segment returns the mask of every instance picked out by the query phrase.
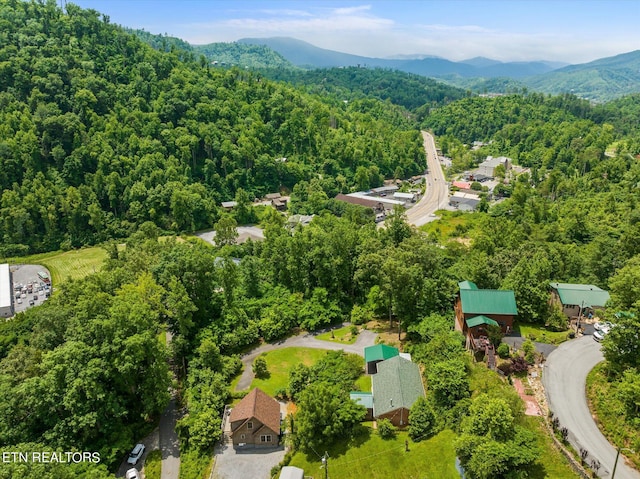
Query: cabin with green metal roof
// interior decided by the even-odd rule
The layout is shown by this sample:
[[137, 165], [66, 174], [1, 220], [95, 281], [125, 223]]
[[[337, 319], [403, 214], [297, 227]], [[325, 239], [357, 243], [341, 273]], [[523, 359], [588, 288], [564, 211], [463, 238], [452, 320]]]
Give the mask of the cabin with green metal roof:
[[372, 378], [373, 414], [376, 420], [387, 418], [397, 427], [407, 427], [410, 408], [416, 402], [419, 397], [425, 397], [425, 392], [420, 371], [418, 365], [400, 356], [396, 356], [381, 362], [377, 366], [378, 371]]
[[377, 345], [366, 347], [364, 349], [364, 357], [366, 365], [366, 370], [367, 374], [377, 374], [377, 364], [383, 361], [399, 355], [399, 351], [397, 348], [383, 344], [377, 344]]
[[487, 327], [491, 325], [499, 325], [505, 335], [513, 329], [513, 322], [518, 313], [514, 292], [510, 290], [479, 289], [472, 281], [464, 281], [459, 283], [460, 290], [455, 306], [455, 329], [462, 332], [467, 338], [467, 346], [471, 348], [475, 344], [474, 340], [487, 335]]
[[603, 309], [610, 298], [609, 293], [594, 285], [588, 284], [575, 284], [552, 282], [550, 285], [552, 301], [561, 305], [563, 312], [569, 319], [577, 317], [586, 313], [592, 313], [599, 309]]

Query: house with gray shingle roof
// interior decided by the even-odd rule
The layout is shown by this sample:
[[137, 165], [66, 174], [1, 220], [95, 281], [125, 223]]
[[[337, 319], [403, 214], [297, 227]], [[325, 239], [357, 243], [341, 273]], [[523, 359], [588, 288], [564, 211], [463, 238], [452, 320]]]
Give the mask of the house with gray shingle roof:
[[400, 356], [395, 356], [377, 364], [377, 374], [372, 376], [373, 414], [376, 419], [388, 418], [396, 427], [404, 427], [408, 425], [409, 410], [419, 397], [425, 397], [425, 392], [420, 371], [418, 365]]

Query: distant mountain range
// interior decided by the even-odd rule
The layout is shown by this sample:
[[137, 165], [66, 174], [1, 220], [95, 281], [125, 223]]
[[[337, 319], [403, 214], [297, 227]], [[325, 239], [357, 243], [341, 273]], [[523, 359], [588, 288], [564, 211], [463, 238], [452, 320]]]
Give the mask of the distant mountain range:
[[359, 56], [320, 48], [303, 41], [286, 37], [275, 37], [271, 38], [245, 38], [237, 41], [237, 43], [256, 45], [264, 45], [276, 51], [293, 64], [303, 68], [323, 68], [353, 66], [360, 66], [390, 68], [421, 75], [438, 77], [452, 74], [467, 78], [476, 77], [490, 77], [505, 76], [517, 79], [549, 72], [559, 67], [557, 63], [540, 61], [536, 62], [500, 62], [480, 57], [461, 62], [456, 62], [437, 57], [428, 57], [416, 59], [384, 59]]
[[385, 59], [359, 56], [320, 48], [303, 41], [286, 37], [267, 38], [244, 38], [235, 43], [250, 45], [263, 45], [275, 51], [295, 66], [303, 68], [320, 68], [354, 66], [388, 68], [440, 79], [454, 85], [472, 89], [479, 92], [503, 92], [505, 87], [512, 91], [519, 87], [551, 94], [570, 93], [595, 101], [606, 101], [629, 94], [640, 92], [640, 51], [635, 51], [582, 64], [571, 65], [548, 61], [516, 62], [502, 62], [482, 57], [456, 62], [437, 57]]

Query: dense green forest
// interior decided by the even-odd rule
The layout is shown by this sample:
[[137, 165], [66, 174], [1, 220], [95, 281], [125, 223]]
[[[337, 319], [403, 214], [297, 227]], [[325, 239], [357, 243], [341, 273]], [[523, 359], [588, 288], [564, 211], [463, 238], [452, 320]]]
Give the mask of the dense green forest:
[[[0, 447], [6, 450], [69, 448], [100, 451], [103, 465], [65, 469], [76, 477], [108, 477], [126, 452], [155, 421], [166, 404], [172, 364], [186, 414], [177, 427], [183, 449], [207, 452], [219, 437], [220, 414], [229, 397], [229, 383], [241, 368], [238, 354], [259, 342], [281, 339], [297, 328], [315, 330], [347, 319], [359, 325], [375, 318], [391, 319], [407, 333], [406, 347], [423, 366], [428, 395], [417, 414], [424, 419], [419, 438], [447, 427], [459, 435], [455, 446], [471, 477], [506, 477], [536, 462], [534, 441], [523, 421], [518, 397], [482, 396], [470, 389], [471, 368], [459, 334], [450, 330], [457, 281], [472, 280], [481, 288], [514, 289], [522, 321], [563, 329], [547, 300], [549, 281], [592, 283], [611, 290], [614, 311], [630, 312], [604, 342], [610, 381], [624, 393], [625, 418], [637, 425], [638, 337], [640, 310], [640, 220], [638, 96], [595, 107], [570, 95], [515, 94], [494, 98], [479, 98], [411, 76], [382, 70], [345, 69], [295, 74], [272, 74], [217, 68], [171, 41], [150, 46], [103, 15], [67, 4], [65, 13], [52, 2], [0, 2], [0, 256], [101, 243], [110, 256], [100, 273], [62, 285], [49, 301], [0, 325]], [[506, 155], [530, 171], [509, 178], [509, 196], [483, 213], [449, 215], [457, 225], [447, 233], [447, 217], [427, 233], [409, 227], [399, 209], [377, 230], [368, 209], [336, 203], [330, 197], [356, 187], [380, 185], [383, 179], [413, 175], [425, 169], [422, 142], [414, 117], [434, 132], [443, 151], [453, 157], [455, 170], [469, 169], [487, 155]], [[218, 229], [261, 219], [266, 241], [216, 247], [167, 235], [216, 225]], [[290, 212], [318, 214], [308, 227], [285, 228], [283, 215], [269, 208], [257, 214], [249, 207], [252, 198], [274, 191], [291, 192]], [[484, 463], [477, 446], [507, 448], [511, 453]], [[219, 212], [220, 200], [239, 199], [233, 218]], [[495, 431], [483, 427], [487, 415], [500, 417], [502, 426]], [[315, 389], [287, 391], [312, 403]], [[168, 346], [157, 339], [167, 331], [174, 337]], [[477, 151], [468, 147], [476, 139], [486, 144]], [[483, 476], [472, 469], [483, 467], [491, 473]], [[15, 464], [8, 475], [24, 473]], [[321, 386], [322, 395], [338, 389]]]
[[414, 175], [425, 168], [420, 136], [401, 109], [367, 99], [348, 103], [323, 99], [245, 71], [210, 68], [207, 61], [192, 60], [180, 48], [168, 53], [154, 50], [95, 11], [85, 11], [69, 3], [64, 14], [54, 3], [3, 2], [0, 7], [0, 129], [0, 187], [2, 191], [0, 233], [7, 254], [29, 249], [37, 251], [76, 246], [128, 235], [148, 219], [164, 229], [178, 231], [210, 227], [219, 215], [216, 203], [233, 198], [240, 187], [252, 197], [293, 187], [299, 181], [319, 178], [323, 190], [330, 197], [354, 184], [355, 169], [376, 167], [384, 177]]
[[272, 79], [305, 86], [309, 92], [340, 97], [347, 100], [364, 97], [371, 97], [402, 106], [422, 116], [432, 107], [442, 105], [469, 96], [468, 92], [422, 76], [399, 71], [374, 68], [345, 67], [341, 68], [302, 70], [268, 69], [261, 70], [265, 75]]

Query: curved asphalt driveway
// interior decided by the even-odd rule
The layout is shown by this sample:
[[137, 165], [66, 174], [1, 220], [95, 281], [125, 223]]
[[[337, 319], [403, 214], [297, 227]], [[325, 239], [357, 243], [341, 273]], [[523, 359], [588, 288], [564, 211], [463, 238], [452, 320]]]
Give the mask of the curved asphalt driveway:
[[[616, 456], [616, 450], [601, 433], [592, 416], [587, 404], [586, 393], [586, 377], [590, 370], [604, 359], [599, 344], [588, 335], [563, 343], [548, 356], [543, 376], [543, 382], [546, 392], [550, 409], [559, 419], [560, 425], [567, 428], [569, 432], [568, 439], [577, 452], [584, 447], [589, 453], [587, 464], [596, 458], [600, 463], [599, 477], [610, 479]], [[640, 474], [626, 465], [621, 454], [616, 470], [615, 479], [640, 479]]]
[[264, 352], [287, 347], [301, 347], [332, 350], [343, 350], [348, 353], [353, 353], [362, 356], [364, 355], [363, 351], [365, 347], [374, 345], [377, 334], [367, 330], [361, 330], [356, 341], [352, 344], [342, 344], [335, 342], [320, 340], [316, 339], [314, 334], [306, 332], [274, 343], [265, 344], [253, 350], [245, 355], [241, 358], [243, 365], [243, 373], [236, 387], [238, 391], [249, 388], [254, 376], [252, 369], [252, 364], [255, 358]]

